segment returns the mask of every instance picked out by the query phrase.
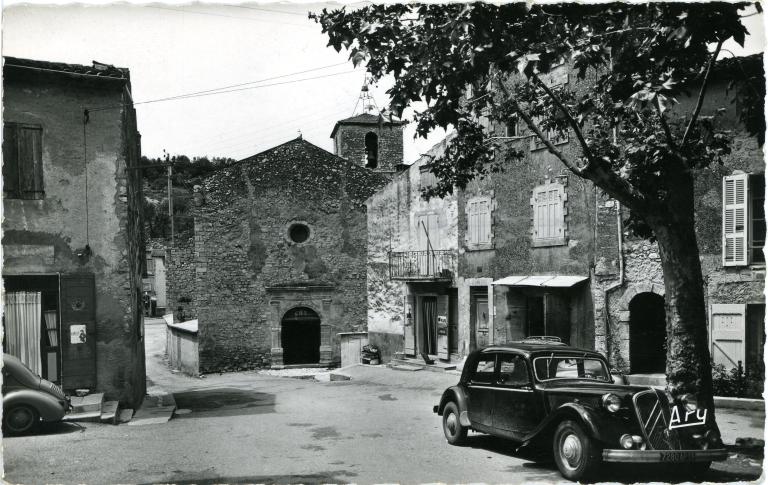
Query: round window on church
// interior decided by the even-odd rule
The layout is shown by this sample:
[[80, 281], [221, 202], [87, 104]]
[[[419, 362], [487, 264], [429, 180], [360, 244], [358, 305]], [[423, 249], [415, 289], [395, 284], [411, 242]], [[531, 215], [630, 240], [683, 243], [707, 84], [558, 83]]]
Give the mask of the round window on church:
[[304, 224], [299, 223], [295, 223], [290, 226], [288, 232], [289, 238], [295, 243], [301, 243], [306, 242], [309, 238], [310, 234], [310, 230], [308, 226]]

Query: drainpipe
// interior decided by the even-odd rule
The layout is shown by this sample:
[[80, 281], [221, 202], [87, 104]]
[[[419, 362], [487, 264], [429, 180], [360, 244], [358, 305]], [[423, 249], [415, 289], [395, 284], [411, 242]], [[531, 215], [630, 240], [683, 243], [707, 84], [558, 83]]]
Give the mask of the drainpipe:
[[[621, 218], [621, 205], [619, 201], [615, 200], [618, 248], [619, 276], [619, 280], [608, 287], [604, 289], [604, 323], [604, 333], [606, 340], [606, 352], [610, 364], [611, 358], [610, 320], [609, 311], [609, 297], [610, 293], [623, 286], [625, 276], [623, 250], [623, 224]], [[616, 129], [614, 128], [613, 132], [614, 144], [616, 141]], [[596, 204], [598, 203], [596, 197]]]

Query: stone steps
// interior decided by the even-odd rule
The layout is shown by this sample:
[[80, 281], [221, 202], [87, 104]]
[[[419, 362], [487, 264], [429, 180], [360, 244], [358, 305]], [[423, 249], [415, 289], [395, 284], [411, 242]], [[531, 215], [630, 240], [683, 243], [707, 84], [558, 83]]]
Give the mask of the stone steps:
[[70, 422], [90, 422], [116, 424], [116, 417], [118, 413], [119, 404], [118, 401], [104, 401], [104, 393], [94, 393], [83, 396], [73, 396], [70, 400], [72, 406], [72, 410], [64, 416], [63, 421]]

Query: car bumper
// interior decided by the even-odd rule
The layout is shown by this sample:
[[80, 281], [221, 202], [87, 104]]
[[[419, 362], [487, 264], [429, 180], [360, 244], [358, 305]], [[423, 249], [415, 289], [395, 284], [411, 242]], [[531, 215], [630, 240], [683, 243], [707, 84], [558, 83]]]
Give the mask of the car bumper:
[[610, 462], [645, 463], [677, 463], [694, 462], [717, 461], [725, 460], [728, 452], [724, 449], [698, 450], [629, 450], [609, 449], [603, 451], [603, 461]]

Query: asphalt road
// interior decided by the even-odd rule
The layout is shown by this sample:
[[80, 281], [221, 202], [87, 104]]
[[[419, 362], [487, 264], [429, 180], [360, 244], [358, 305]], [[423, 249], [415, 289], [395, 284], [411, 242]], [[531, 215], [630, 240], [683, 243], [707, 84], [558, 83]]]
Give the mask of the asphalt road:
[[[469, 447], [449, 447], [442, 434], [439, 417], [431, 413], [443, 387], [456, 382], [456, 376], [422, 372], [401, 372], [385, 369], [369, 369], [364, 380], [325, 382], [262, 375], [250, 372], [193, 378], [169, 372], [162, 363], [164, 325], [146, 325], [148, 372], [153, 382], [173, 392], [179, 408], [189, 410], [166, 423], [140, 426], [90, 424], [48, 424], [35, 436], [3, 439], [6, 480], [15, 483], [203, 483], [437, 483], [520, 483], [526, 481], [562, 481], [553, 464], [533, 462], [529, 454], [517, 454], [509, 443], [483, 435], [471, 435]], [[759, 477], [760, 468], [750, 467], [734, 469], [719, 467], [707, 479], [726, 482]], [[609, 471], [606, 479], [634, 481], [643, 476], [625, 469]], [[669, 477], [651, 476], [647, 480], [667, 481]]]

